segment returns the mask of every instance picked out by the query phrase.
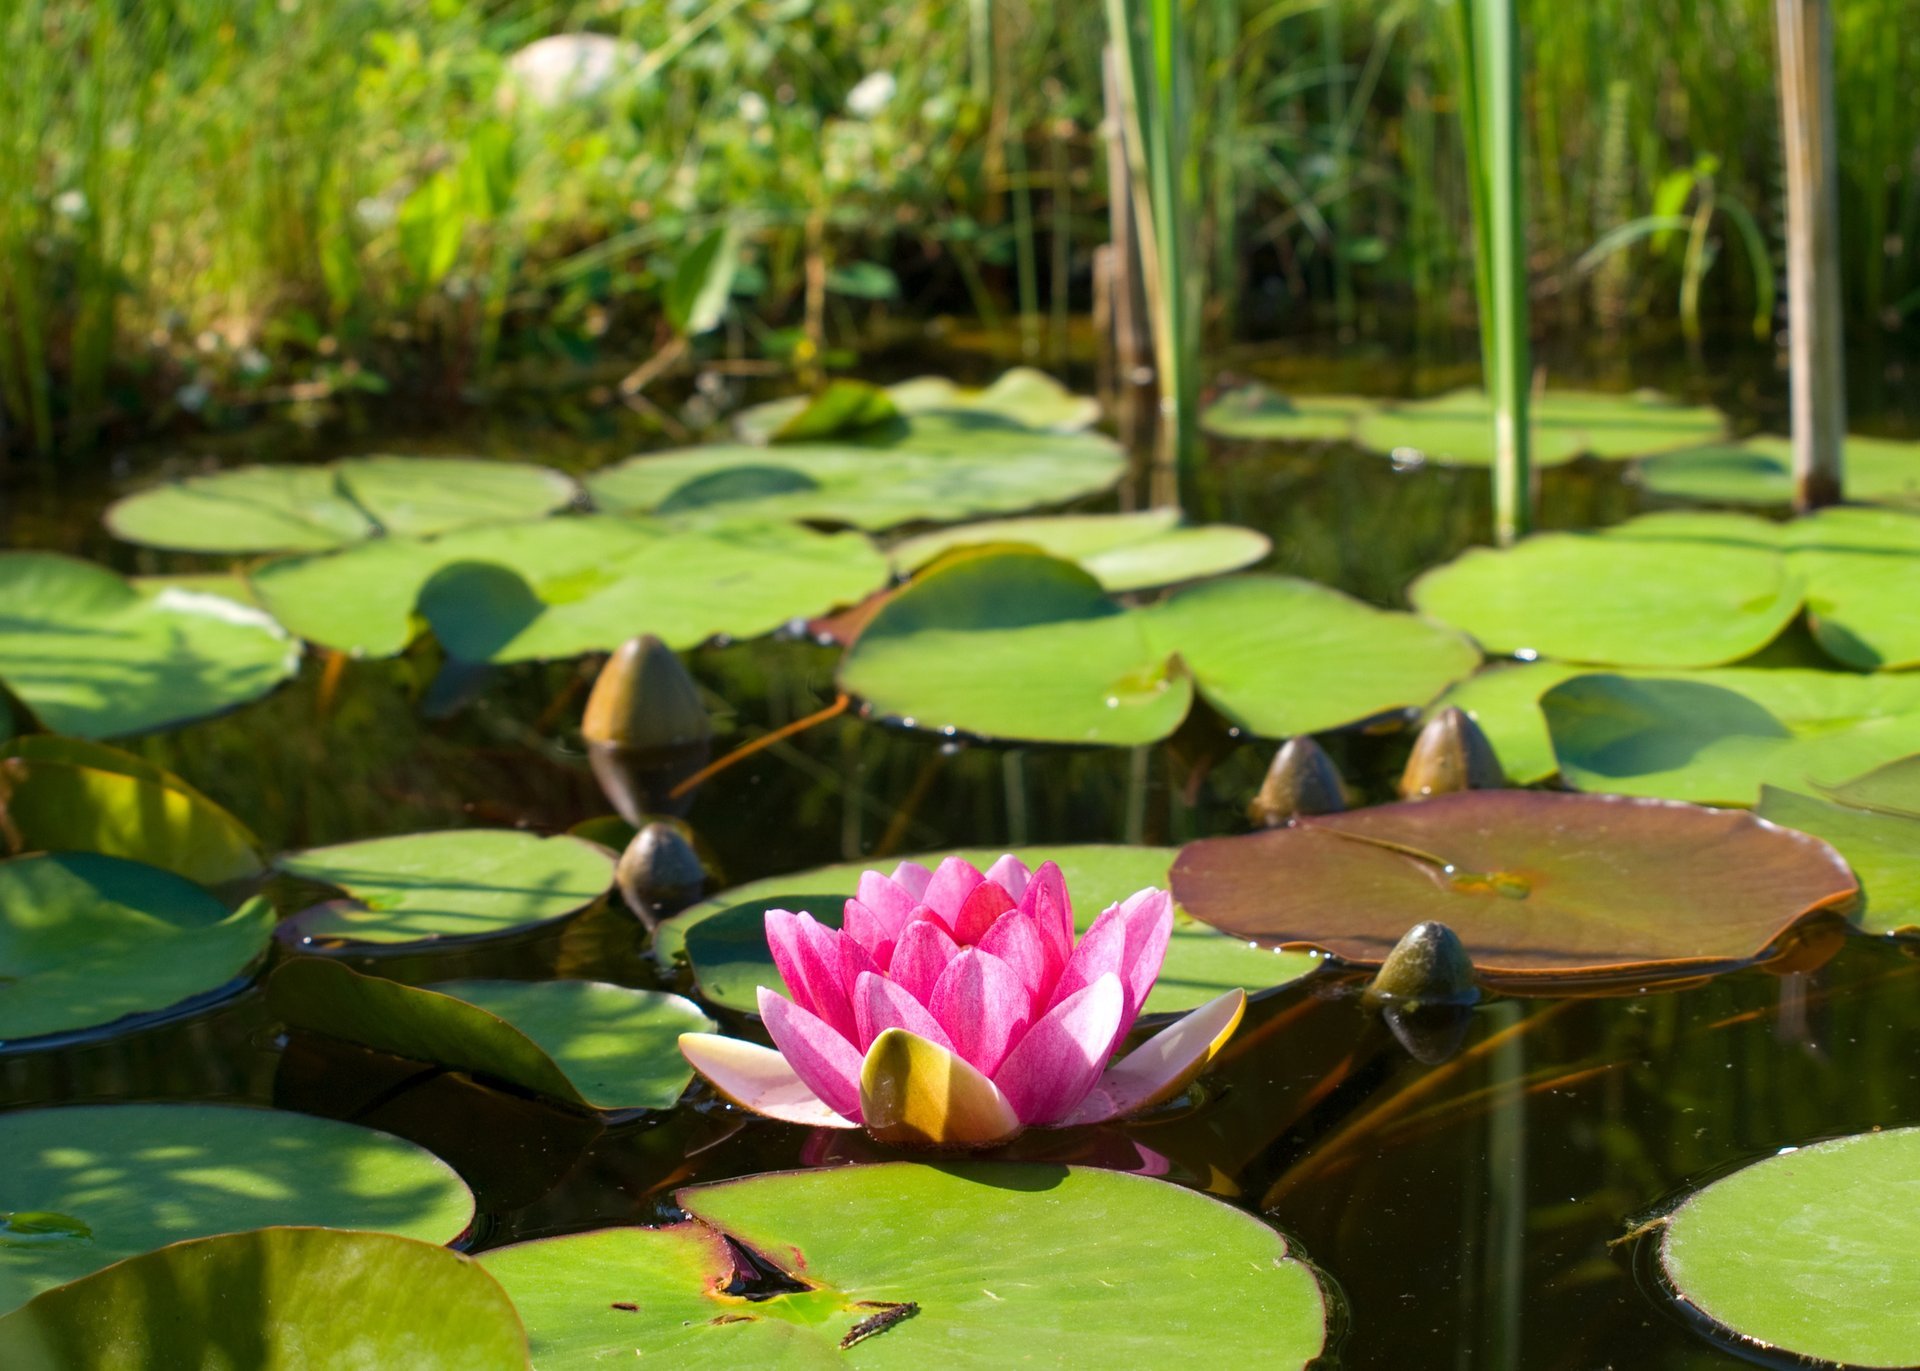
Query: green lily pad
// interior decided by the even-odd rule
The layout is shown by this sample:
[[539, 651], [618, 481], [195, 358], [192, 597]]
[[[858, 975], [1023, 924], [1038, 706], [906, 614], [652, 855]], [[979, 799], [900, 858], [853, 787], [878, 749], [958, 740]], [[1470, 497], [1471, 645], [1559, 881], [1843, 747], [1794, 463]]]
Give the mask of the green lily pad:
[[422, 615], [451, 654], [467, 661], [512, 662], [611, 650], [640, 630], [650, 631], [675, 647], [692, 647], [714, 636], [752, 637], [865, 596], [889, 576], [885, 559], [857, 533], [823, 534], [777, 522], [678, 526], [659, 522], [588, 516], [478, 529], [430, 540], [391, 538], [330, 554], [277, 560], [254, 572], [254, 586], [288, 630], [324, 646], [365, 656], [389, 656], [405, 649]]
[[234, 980], [265, 952], [276, 916], [269, 902], [257, 898], [234, 912], [192, 882], [157, 868], [108, 856], [79, 852], [19, 857], [0, 862], [0, 1042], [106, 1025], [130, 1015], [163, 1010]]
[[895, 567], [912, 572], [956, 547], [998, 544], [1029, 546], [1049, 555], [1076, 562], [1111, 593], [1175, 584], [1238, 570], [1264, 558], [1272, 548], [1269, 539], [1254, 530], [1226, 525], [1182, 527], [1178, 510], [1164, 509], [1122, 514], [1032, 517], [980, 522], [910, 538], [890, 549]]
[[1405, 615], [1377, 610], [1327, 588], [1287, 577], [1242, 576], [1201, 583], [1143, 609], [1127, 609], [1109, 597], [1091, 575], [1071, 563], [1022, 550], [994, 547], [950, 557], [889, 598], [869, 620], [840, 663], [839, 683], [875, 710], [921, 727], [1002, 739], [1128, 745], [1165, 738], [1186, 715], [1195, 686], [1230, 722], [1257, 733], [1280, 736], [1341, 726], [1393, 710], [1422, 706], [1477, 664], [1478, 654], [1459, 635]]
[[1099, 417], [1099, 403], [1090, 397], [1075, 395], [1045, 373], [1019, 366], [1006, 372], [985, 389], [966, 388], [939, 376], [923, 376], [883, 388], [856, 381], [835, 381], [819, 396], [793, 396], [748, 407], [735, 415], [734, 428], [741, 438], [756, 443], [793, 441], [857, 431], [898, 418], [939, 411], [972, 413], [1042, 431], [1069, 433], [1089, 428]]
[[[1584, 455], [1618, 461], [1707, 443], [1725, 434], [1726, 416], [1710, 406], [1686, 406], [1655, 392], [1644, 390], [1622, 395], [1574, 391], [1550, 391], [1531, 397], [1532, 461], [1537, 466], [1561, 465]], [[1389, 403], [1358, 417], [1355, 432], [1360, 445], [1382, 453], [1412, 453], [1440, 465], [1491, 466], [1494, 457], [1492, 411], [1484, 391], [1463, 388], [1428, 400]]]
[[1699, 1189], [1673, 1212], [1661, 1238], [1660, 1262], [1677, 1295], [1717, 1325], [1759, 1349], [1853, 1367], [1900, 1368], [1920, 1365], [1920, 1306], [1910, 1295], [1920, 1277], [1920, 1128], [1881, 1131], [1784, 1150]]
[[1826, 792], [1829, 798], [1853, 807], [1899, 816], [1920, 819], [1920, 756], [1912, 756], [1888, 763]]
[[58, 554], [15, 551], [0, 558], [0, 677], [49, 729], [92, 739], [151, 731], [220, 712], [264, 695], [297, 671], [300, 649], [268, 616], [221, 597], [171, 587], [144, 591], [106, 568]]
[[1765, 957], [1802, 919], [1825, 912], [1848, 912], [1859, 887], [1839, 855], [1823, 843], [1737, 812], [1628, 797], [1487, 789], [1298, 820], [1290, 827], [1234, 837], [1204, 839], [1181, 850], [1171, 872], [1172, 889], [1183, 908], [1227, 934], [1273, 946], [1314, 946], [1357, 966], [1379, 966], [1410, 927], [1429, 920], [1444, 923], [1459, 936], [1484, 982], [1517, 991], [1560, 991], [1643, 984], [1751, 965]]
[[336, 961], [301, 957], [282, 966], [268, 984], [269, 1003], [292, 1026], [348, 1040], [382, 1051], [500, 1080], [592, 1111], [672, 1107], [691, 1079], [691, 1069], [675, 1048], [680, 1032], [714, 1031], [715, 1025], [697, 1006], [680, 996], [585, 980], [520, 981], [468, 980], [412, 986], [356, 972]]
[[0, 1232], [0, 1310], [11, 1310], [39, 1292], [165, 1244], [279, 1224], [371, 1229], [443, 1244], [462, 1234], [474, 1216], [473, 1196], [449, 1166], [414, 1144], [356, 1125], [280, 1111], [226, 1105], [120, 1104], [16, 1111], [0, 1115], [0, 1155], [8, 1159], [0, 1185], [0, 1210], [63, 1216], [72, 1222], [66, 1230], [20, 1242]]
[[[1640, 468], [1640, 480], [1647, 489], [1659, 495], [1722, 504], [1786, 506], [1792, 501], [1792, 447], [1789, 438], [1763, 434], [1737, 443], [1722, 443], [1650, 458]], [[1849, 435], [1843, 447], [1843, 487], [1848, 500], [1871, 503], [1920, 504], [1920, 443]]]
[[1920, 751], [1920, 675], [1884, 673], [1870, 676], [1792, 669], [1729, 668], [1715, 671], [1638, 676], [1583, 674], [1546, 690], [1539, 701], [1564, 778], [1579, 789], [1734, 805], [1754, 805], [1762, 785], [1802, 791], [1838, 784], [1884, 762]]
[[[743, 1013], [757, 1013], [756, 987], [787, 991], [765, 943], [764, 914], [770, 907], [810, 912], [823, 923], [839, 928], [845, 900], [855, 893], [861, 873], [873, 865], [891, 871], [894, 861], [842, 863], [740, 885], [663, 922], [655, 936], [654, 954], [666, 963], [685, 955], [701, 995], [710, 1002]], [[1197, 1007], [1236, 987], [1253, 993], [1287, 984], [1311, 973], [1318, 963], [1304, 954], [1274, 953], [1222, 935], [1178, 911], [1162, 974], [1144, 1005], [1147, 1014], [1180, 1013]], [[1032, 867], [1050, 859], [1059, 865], [1073, 901], [1077, 928], [1083, 933], [1103, 909], [1146, 887], [1165, 888], [1175, 849], [1102, 845], [1015, 848], [1014, 854]], [[960, 856], [984, 871], [1005, 849], [971, 848], [920, 854], [910, 858], [932, 868], [949, 856]]]
[[106, 511], [107, 526], [124, 541], [174, 550], [233, 554], [330, 549], [385, 534], [424, 535], [548, 514], [569, 504], [578, 492], [570, 478], [543, 467], [478, 459], [374, 456], [347, 459], [324, 467], [290, 466], [244, 467], [157, 486], [119, 500]]
[[0, 760], [16, 759], [4, 805], [28, 851], [85, 851], [138, 860], [209, 886], [246, 878], [265, 869], [259, 841], [236, 817], [173, 774], [132, 754], [98, 743], [51, 734], [36, 734], [0, 746]]
[[405, 1367], [412, 1371], [526, 1371], [527, 1336], [505, 1291], [475, 1260], [435, 1245], [389, 1234], [280, 1227], [186, 1241], [124, 1261], [64, 1287], [44, 1292], [0, 1321], [0, 1362], [19, 1371], [85, 1367], [90, 1371], [148, 1371], [164, 1367], [236, 1367], [257, 1371], [294, 1371], [323, 1367]]
[[[1207, 1196], [1147, 1178], [1078, 1167], [885, 1163], [754, 1177], [681, 1191], [674, 1198], [694, 1221], [658, 1229], [611, 1229], [509, 1246], [483, 1255], [480, 1262], [504, 1284], [526, 1322], [541, 1371], [597, 1366], [636, 1349], [681, 1369], [758, 1366], [903, 1368], [1102, 1365], [1129, 1367], [1173, 1365], [1196, 1356], [1270, 1368], [1304, 1367], [1322, 1352], [1328, 1305], [1315, 1277], [1274, 1229]], [[744, 1245], [800, 1288], [758, 1299], [725, 1293], [733, 1266], [726, 1239]]]
[[1769, 821], [1819, 837], [1841, 853], [1860, 879], [1866, 897], [1858, 924], [1866, 933], [1920, 935], [1920, 817], [1876, 811], [1763, 785], [1756, 813]]
[[614, 857], [596, 844], [564, 835], [544, 838], [527, 832], [482, 829], [434, 832], [359, 841], [282, 856], [277, 864], [284, 873], [339, 888], [356, 902], [337, 902], [301, 914], [301, 931], [309, 937], [387, 943], [499, 933], [570, 915], [599, 899], [613, 883]]
[[1467, 630], [1490, 652], [1619, 665], [1671, 667], [1715, 666], [1738, 660], [1764, 648], [1798, 614], [1802, 589], [1781, 554], [1776, 526], [1735, 514], [1652, 514], [1597, 533], [1536, 534], [1508, 550], [1476, 549], [1416, 579], [1409, 594], [1420, 611]]
[[1227, 393], [1204, 411], [1200, 422], [1206, 431], [1225, 438], [1294, 442], [1352, 441], [1360, 418], [1375, 411], [1382, 401], [1354, 395], [1289, 396], [1280, 394], [1257, 382]]
[[1809, 623], [1816, 641], [1837, 660], [1865, 671], [1920, 666], [1920, 612], [1916, 612], [1916, 599], [1920, 599], [1920, 514], [1835, 506], [1788, 525], [1792, 568], [1806, 583]]
[[1590, 668], [1575, 664], [1549, 661], [1527, 662], [1496, 661], [1448, 689], [1428, 710], [1430, 717], [1449, 707], [1458, 707], [1470, 715], [1488, 738], [1510, 783], [1521, 787], [1536, 784], [1555, 775], [1560, 767], [1538, 702], [1543, 693], [1562, 682], [1590, 672]]

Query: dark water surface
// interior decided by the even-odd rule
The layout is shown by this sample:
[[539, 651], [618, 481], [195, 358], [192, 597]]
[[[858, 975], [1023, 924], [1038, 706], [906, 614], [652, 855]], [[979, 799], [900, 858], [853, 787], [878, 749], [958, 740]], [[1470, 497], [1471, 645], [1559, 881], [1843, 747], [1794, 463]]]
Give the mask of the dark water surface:
[[[1695, 1368], [1744, 1364], [1691, 1331], [1656, 1295], [1638, 1244], [1608, 1245], [1682, 1186], [1784, 1147], [1866, 1128], [1920, 1123], [1920, 965], [1889, 945], [1856, 938], [1825, 968], [1793, 977], [1747, 972], [1686, 991], [1592, 1000], [1491, 1002], [1474, 1011], [1462, 1051], [1439, 1066], [1421, 1065], [1346, 989], [1323, 978], [1262, 998], [1202, 1089], [1147, 1123], [1020, 1139], [1017, 1155], [1149, 1170], [1268, 1215], [1330, 1276], [1346, 1312], [1328, 1364], [1357, 1368]], [[200, 1014], [113, 1037], [0, 1054], [0, 1107], [123, 1099], [237, 1099], [350, 1119], [412, 1138], [456, 1164], [477, 1191], [483, 1217], [473, 1246], [664, 1217], [680, 1184], [879, 1155], [871, 1143], [749, 1119], [706, 1103], [606, 1122], [397, 1059], [318, 1039], [286, 1036], [253, 989]], [[473, 823], [560, 830], [605, 812], [576, 730], [596, 661], [503, 669], [464, 694], [432, 690], [440, 662], [430, 641], [391, 661], [349, 664], [331, 680], [315, 655], [289, 687], [230, 716], [130, 744], [233, 808], [275, 849]], [[1245, 828], [1241, 812], [1271, 753], [1200, 715], [1162, 748], [1131, 750], [991, 749], [840, 718], [778, 745], [705, 786], [688, 816], [718, 876], [729, 884], [838, 860], [951, 846], [1093, 841], [1173, 843]], [[1213, 453], [1194, 515], [1258, 527], [1276, 541], [1268, 568], [1329, 582], [1381, 604], [1399, 604], [1409, 577], [1487, 535], [1485, 473], [1408, 470], [1350, 451], [1234, 447]], [[638, 444], [618, 420], [530, 405], [428, 433], [256, 434], [248, 441], [128, 454], [127, 468], [148, 477], [157, 463], [350, 451], [485, 451], [582, 468], [624, 456]], [[643, 930], [615, 902], [559, 925], [477, 946], [349, 959], [411, 983], [465, 976], [577, 976], [686, 989], [647, 958]], [[796, 639], [709, 647], [687, 657], [717, 710], [722, 751], [829, 703], [834, 653]], [[1738, 352], [1708, 365], [1674, 353], [1596, 368], [1572, 344], [1547, 353], [1556, 378], [1647, 384], [1723, 404], [1745, 427], [1779, 426], [1785, 392], [1768, 356]], [[1296, 347], [1227, 361], [1239, 373], [1320, 390], [1429, 391], [1472, 379], [1456, 365], [1416, 367], [1368, 350]], [[82, 553], [131, 571], [189, 570], [209, 563], [115, 545], [97, 526], [106, 485], [14, 501], [7, 541]], [[1645, 507], [1619, 468], [1586, 463], [1544, 473], [1543, 523], [1553, 528], [1612, 523]], [[1899, 434], [1920, 424], [1897, 367], [1856, 367], [1858, 429]], [[1330, 740], [1348, 776], [1385, 799], [1410, 740], [1391, 731]], [[999, 360], [922, 352], [885, 360], [880, 377], [939, 367], [981, 380]]]

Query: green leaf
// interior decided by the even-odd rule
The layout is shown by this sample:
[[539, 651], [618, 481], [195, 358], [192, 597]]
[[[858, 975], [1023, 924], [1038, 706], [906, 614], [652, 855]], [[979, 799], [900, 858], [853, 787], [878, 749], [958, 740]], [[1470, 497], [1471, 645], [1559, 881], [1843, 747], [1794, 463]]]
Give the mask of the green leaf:
[[1678, 1294], [1712, 1322], [1767, 1352], [1859, 1367], [1909, 1367], [1920, 1363], [1920, 1304], [1909, 1298], [1920, 1273], [1920, 1132], [1903, 1127], [1784, 1150], [1699, 1189], [1674, 1211], [1661, 1239], [1660, 1262]]
[[828, 274], [826, 284], [828, 291], [848, 297], [873, 301], [897, 300], [900, 295], [900, 283], [892, 270], [878, 263], [863, 261], [835, 267]]
[[[1703, 444], [1725, 434], [1726, 416], [1710, 406], [1688, 407], [1649, 390], [1620, 395], [1572, 391], [1549, 391], [1532, 397], [1529, 407], [1534, 465], [1560, 465], [1585, 455], [1608, 460], [1619, 460]], [[1493, 414], [1483, 391], [1461, 389], [1429, 400], [1388, 403], [1358, 417], [1355, 437], [1362, 446], [1388, 454], [1410, 453], [1440, 465], [1489, 466], [1493, 461]]]
[[[678, 1192], [674, 1199], [694, 1221], [658, 1229], [610, 1229], [496, 1249], [480, 1259], [510, 1293], [527, 1324], [542, 1371], [594, 1366], [635, 1349], [681, 1369], [756, 1366], [901, 1368], [1005, 1366], [1011, 1353], [1036, 1365], [1170, 1366], [1197, 1356], [1268, 1368], [1305, 1367], [1324, 1347], [1328, 1305], [1317, 1280], [1275, 1230], [1209, 1197], [1152, 1179], [1077, 1167], [888, 1163], [749, 1178]], [[752, 1299], [725, 1294], [733, 1265], [723, 1234], [804, 1285], [799, 1291]]]
[[547, 838], [519, 831], [479, 829], [426, 833], [353, 842], [282, 856], [277, 865], [286, 874], [337, 887], [358, 904], [321, 906], [300, 916], [302, 932], [310, 937], [390, 942], [487, 935], [567, 916], [598, 900], [612, 884], [614, 857], [598, 845], [563, 835]]
[[1809, 621], [1816, 641], [1837, 660], [1865, 671], [1920, 666], [1920, 529], [1920, 514], [1834, 506], [1788, 525], [1791, 565], [1806, 584]]
[[779, 443], [815, 440], [855, 432], [898, 419], [900, 414], [886, 390], [862, 381], [837, 378], [799, 409], [795, 410], [768, 435], [767, 441]]
[[0, 759], [16, 759], [4, 805], [28, 851], [90, 851], [141, 861], [209, 886], [246, 878], [265, 869], [259, 840], [234, 816], [176, 776], [132, 754], [102, 744], [50, 734], [36, 734], [0, 746]]
[[[766, 946], [763, 914], [772, 907], [807, 912], [832, 927], [840, 927], [844, 901], [855, 894], [861, 872], [877, 864], [891, 871], [893, 863], [848, 862], [747, 883], [703, 902], [664, 922], [656, 934], [653, 953], [665, 964], [685, 955], [702, 996], [715, 1005], [745, 1013], [757, 1013], [756, 988], [761, 985], [788, 993]], [[1317, 967], [1311, 956], [1250, 948], [1244, 941], [1226, 937], [1178, 912], [1163, 971], [1144, 1007], [1149, 1014], [1186, 1012], [1236, 987], [1254, 993], [1296, 981]], [[1104, 909], [1147, 887], [1165, 888], [1175, 849], [1100, 845], [1058, 845], [1014, 849], [1014, 855], [1034, 867], [1050, 859], [1060, 866], [1074, 906], [1076, 927], [1083, 933]], [[1004, 849], [976, 848], [918, 854], [908, 858], [931, 868], [947, 857], [960, 856], [985, 871]]]
[[285, 1112], [227, 1105], [117, 1104], [24, 1110], [0, 1114], [0, 1154], [7, 1158], [5, 1201], [14, 1210], [64, 1215], [84, 1226], [89, 1236], [19, 1243], [0, 1236], [0, 1310], [10, 1310], [39, 1292], [168, 1243], [279, 1224], [372, 1229], [442, 1244], [460, 1235], [473, 1219], [473, 1197], [452, 1169], [428, 1152], [399, 1138], [346, 1123]]
[[739, 261], [739, 226], [731, 224], [708, 233], [681, 257], [663, 292], [662, 305], [676, 332], [693, 337], [715, 328], [724, 316]]
[[1756, 813], [1770, 821], [1820, 838], [1839, 850], [1860, 879], [1866, 900], [1857, 923], [1869, 933], [1920, 935], [1920, 816], [1881, 812], [1763, 785]]
[[1853, 807], [1920, 819], [1920, 755], [1891, 762], [1827, 791], [1828, 797]]
[[301, 957], [282, 966], [268, 982], [269, 1004], [289, 1025], [355, 1042], [382, 1051], [496, 1079], [591, 1110], [666, 1109], [676, 1102], [693, 1075], [675, 1046], [681, 1032], [713, 1031], [716, 1026], [698, 1007], [680, 996], [585, 980], [516, 981], [464, 980], [413, 986], [355, 972], [337, 961]]
[[[1791, 440], [1773, 435], [1763, 435], [1735, 443], [1720, 443], [1651, 458], [1640, 468], [1640, 480], [1647, 489], [1662, 496], [1722, 504], [1786, 506], [1793, 500]], [[1847, 499], [1860, 502], [1920, 504], [1920, 442], [1848, 435], [1843, 450], [1843, 484]]]
[[0, 1042], [111, 1024], [126, 1016], [163, 1010], [234, 980], [265, 952], [276, 917], [270, 903], [257, 898], [233, 913], [197, 885], [156, 867], [92, 853], [71, 852], [18, 857], [0, 863]]
[[980, 522], [910, 538], [894, 546], [890, 554], [896, 567], [907, 573], [919, 569], [953, 548], [999, 543], [1029, 546], [1049, 555], [1076, 562], [1110, 592], [1143, 589], [1205, 578], [1245, 567], [1264, 558], [1271, 550], [1269, 539], [1254, 530], [1224, 525], [1182, 527], [1178, 510], [1165, 509], [1123, 514], [1042, 516]]
[[302, 1371], [323, 1367], [405, 1367], [412, 1371], [515, 1371], [528, 1366], [526, 1335], [504, 1289], [473, 1259], [430, 1244], [388, 1234], [280, 1227], [181, 1242], [129, 1260], [42, 1295], [0, 1320], [0, 1361], [15, 1371], [149, 1371], [165, 1367], [245, 1367], [250, 1371]]
[[148, 732], [220, 712], [261, 696], [297, 671], [300, 649], [264, 614], [220, 597], [173, 588], [143, 590], [103, 567], [59, 554], [11, 551], [0, 558], [0, 678], [50, 729], [92, 739]]
[[[1099, 416], [1099, 403], [1090, 397], [1075, 395], [1050, 376], [1033, 368], [1017, 367], [1007, 371], [985, 388], [967, 388], [941, 376], [926, 375], [892, 385], [880, 391], [892, 408], [891, 414], [908, 417], [942, 412], [969, 414], [1025, 429], [1065, 433], [1079, 432], [1091, 426]], [[734, 429], [743, 440], [765, 444], [776, 435], [799, 436], [784, 432], [793, 419], [818, 403], [812, 396], [799, 395], [749, 406], [734, 416]], [[876, 389], [859, 382], [848, 383], [866, 390]]]
[[1375, 410], [1381, 401], [1353, 395], [1284, 396], [1256, 382], [1227, 393], [1204, 411], [1200, 422], [1207, 431], [1225, 438], [1306, 443], [1353, 441], [1359, 417]]
[[[1569, 663], [1543, 661], [1528, 663], [1497, 661], [1448, 689], [1428, 710], [1428, 719], [1449, 707], [1458, 707], [1468, 713], [1486, 734], [1511, 785], [1528, 786], [1551, 778], [1560, 768], [1538, 701], [1543, 693], [1562, 682], [1587, 673], [1590, 668]], [[1626, 677], [1637, 673], [1618, 672]]]

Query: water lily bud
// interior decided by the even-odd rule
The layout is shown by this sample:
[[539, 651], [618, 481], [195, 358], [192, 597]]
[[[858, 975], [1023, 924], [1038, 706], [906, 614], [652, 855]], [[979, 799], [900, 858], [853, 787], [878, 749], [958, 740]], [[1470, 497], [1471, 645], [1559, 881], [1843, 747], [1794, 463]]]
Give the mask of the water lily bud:
[[1412, 926], [1389, 953], [1367, 989], [1368, 998], [1412, 1005], [1467, 1004], [1477, 999], [1473, 964], [1463, 944], [1450, 927], [1437, 921], [1426, 921]]
[[672, 823], [656, 821], [643, 824], [624, 850], [616, 868], [616, 883], [628, 907], [651, 928], [659, 918], [676, 913], [700, 897], [708, 877], [702, 862], [686, 837]]
[[1248, 809], [1250, 818], [1268, 828], [1279, 827], [1297, 817], [1343, 812], [1347, 807], [1344, 783], [1332, 760], [1312, 737], [1304, 734], [1288, 739], [1275, 754], [1262, 785]]
[[1477, 789], [1496, 789], [1505, 785], [1505, 773], [1489, 740], [1474, 720], [1458, 707], [1448, 707], [1430, 720], [1420, 732], [1400, 782], [1400, 795], [1410, 799]]
[[596, 680], [583, 716], [582, 731], [596, 778], [615, 809], [629, 822], [639, 826], [648, 812], [679, 812], [667, 794], [675, 784], [704, 765], [710, 754], [712, 727], [697, 686], [675, 653], [652, 634], [629, 639], [607, 661]]

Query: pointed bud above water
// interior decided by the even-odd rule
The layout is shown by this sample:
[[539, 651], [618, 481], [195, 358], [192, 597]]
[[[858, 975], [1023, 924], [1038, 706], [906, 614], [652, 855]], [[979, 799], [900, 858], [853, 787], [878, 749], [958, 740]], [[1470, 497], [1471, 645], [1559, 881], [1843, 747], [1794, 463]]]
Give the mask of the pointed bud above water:
[[644, 824], [625, 848], [616, 868], [616, 883], [628, 907], [651, 928], [659, 919], [677, 912], [698, 899], [705, 887], [707, 872], [692, 845], [674, 824], [656, 821]]
[[1413, 925], [1388, 954], [1366, 991], [1369, 999], [1421, 1005], [1464, 1004], [1473, 1002], [1478, 996], [1471, 958], [1458, 936], [1444, 922], [1428, 921]]
[[1312, 736], [1304, 734], [1288, 739], [1275, 754], [1262, 785], [1249, 807], [1249, 817], [1266, 827], [1278, 827], [1298, 817], [1344, 812], [1347, 807], [1344, 783], [1333, 762]]
[[710, 756], [712, 729], [699, 689], [675, 653], [653, 634], [628, 639], [607, 661], [596, 680], [581, 725], [594, 773], [608, 799], [623, 817], [638, 827], [648, 812], [680, 812], [686, 807], [673, 805], [667, 793], [681, 779], [699, 769]]
[[1411, 799], [1478, 789], [1498, 789], [1505, 785], [1505, 772], [1489, 740], [1476, 722], [1459, 707], [1449, 707], [1436, 715], [1422, 728], [1399, 784], [1401, 796]]

